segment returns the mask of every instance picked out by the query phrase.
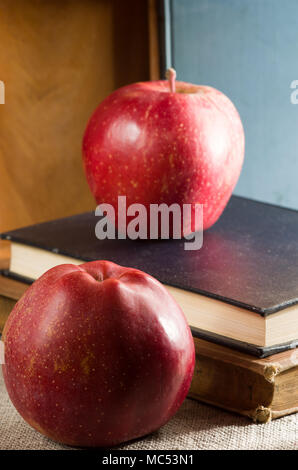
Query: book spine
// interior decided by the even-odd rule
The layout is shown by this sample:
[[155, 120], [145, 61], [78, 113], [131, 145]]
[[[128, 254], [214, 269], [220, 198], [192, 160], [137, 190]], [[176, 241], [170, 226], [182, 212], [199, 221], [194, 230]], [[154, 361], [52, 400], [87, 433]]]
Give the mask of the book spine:
[[[203, 402], [229, 410], [248, 417], [259, 423], [266, 423], [278, 416], [272, 412], [271, 407], [275, 391], [275, 383], [274, 378], [278, 371], [273, 371], [272, 366], [264, 367], [263, 374], [227, 361], [222, 361], [215, 357], [206, 356], [197, 351], [196, 358], [196, 365], [193, 379], [189, 393], [189, 396]], [[281, 416], [282, 410], [278, 415]]]
[[13, 308], [16, 303], [16, 300], [11, 299], [0, 295], [0, 336], [1, 336], [4, 326], [9, 315]]

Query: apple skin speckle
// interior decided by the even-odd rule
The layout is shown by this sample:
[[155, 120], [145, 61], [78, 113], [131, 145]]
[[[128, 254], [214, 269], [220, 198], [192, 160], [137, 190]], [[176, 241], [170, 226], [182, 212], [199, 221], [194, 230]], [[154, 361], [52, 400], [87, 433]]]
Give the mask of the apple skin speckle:
[[[207, 229], [217, 221], [226, 206], [239, 177], [244, 157], [244, 132], [238, 112], [232, 102], [221, 92], [211, 87], [195, 85], [176, 81], [176, 93], [170, 92], [168, 81], [157, 81], [136, 83], [120, 88], [107, 97], [96, 109], [89, 120], [83, 139], [83, 161], [88, 183], [98, 204], [109, 203], [117, 210], [118, 196], [126, 195], [128, 206], [137, 202], [143, 204], [149, 214], [149, 204], [156, 204], [192, 204], [191, 221], [185, 224], [189, 226], [188, 233], [196, 230], [194, 211], [194, 204], [204, 204], [204, 229]], [[127, 225], [132, 220], [128, 216]]]
[[193, 340], [183, 312], [165, 288], [155, 278], [135, 269], [122, 267], [107, 261], [97, 261], [77, 266], [68, 264], [58, 266], [48, 271], [28, 289], [12, 311], [6, 324], [3, 336], [5, 347], [5, 363], [2, 367], [6, 387], [13, 404], [25, 420], [38, 431], [59, 442], [75, 446], [107, 447], [145, 435], [156, 430], [168, 421], [181, 405], [188, 391], [193, 373], [195, 357]]

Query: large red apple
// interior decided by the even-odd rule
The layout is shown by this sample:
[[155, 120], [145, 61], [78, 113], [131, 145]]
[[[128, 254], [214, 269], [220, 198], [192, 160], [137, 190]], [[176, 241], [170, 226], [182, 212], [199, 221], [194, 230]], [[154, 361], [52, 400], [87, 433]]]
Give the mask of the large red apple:
[[83, 141], [83, 159], [88, 182], [98, 204], [107, 202], [117, 208], [117, 197], [124, 194], [127, 198], [127, 204], [142, 203], [148, 208], [150, 204], [171, 203], [192, 204], [192, 223], [188, 233], [199, 228], [194, 225], [194, 203], [204, 204], [204, 229], [209, 228], [219, 218], [229, 199], [240, 174], [244, 155], [244, 132], [238, 112], [230, 100], [223, 94], [214, 88], [181, 82], [175, 82], [172, 76], [170, 81], [154, 81], [131, 84], [117, 90], [107, 97], [96, 109], [87, 126]]
[[194, 369], [194, 347], [191, 333], [181, 309], [163, 286], [151, 276], [135, 269], [121, 267], [113, 263], [105, 261], [96, 261], [79, 266], [61, 265], [50, 270], [32, 285], [16, 305], [9, 318], [4, 331], [5, 354], [4, 377], [9, 396], [18, 411], [29, 424], [48, 437], [66, 444], [78, 446], [111, 446], [147, 434], [159, 428], [178, 410], [188, 391]]

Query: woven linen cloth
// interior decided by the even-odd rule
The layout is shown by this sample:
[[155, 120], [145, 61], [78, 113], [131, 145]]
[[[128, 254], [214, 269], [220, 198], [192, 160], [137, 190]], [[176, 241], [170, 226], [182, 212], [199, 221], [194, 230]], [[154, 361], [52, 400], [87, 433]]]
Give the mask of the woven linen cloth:
[[[214, 408], [190, 399], [186, 399], [181, 408], [173, 418], [156, 433], [128, 444], [123, 445], [118, 449], [141, 450], [187, 450], [227, 450], [245, 449], [272, 450], [298, 450], [298, 426], [297, 414], [278, 419], [266, 424], [254, 424], [246, 418]], [[58, 444], [43, 436], [33, 429], [22, 419], [13, 406], [10, 401], [5, 388], [1, 371], [0, 376], [0, 450], [58, 450], [69, 449], [69, 447]]]

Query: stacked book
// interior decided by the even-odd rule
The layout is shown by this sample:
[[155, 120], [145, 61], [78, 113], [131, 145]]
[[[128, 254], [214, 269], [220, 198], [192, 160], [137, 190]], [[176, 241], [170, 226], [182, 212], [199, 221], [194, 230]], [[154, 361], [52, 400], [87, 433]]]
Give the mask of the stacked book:
[[50, 268], [60, 263], [76, 263], [104, 259], [126, 266], [134, 267], [147, 272], [164, 284], [182, 307], [192, 331], [196, 348], [196, 368], [189, 396], [207, 403], [248, 416], [259, 423], [298, 411], [298, 212], [233, 196], [219, 221], [204, 233], [203, 247], [196, 251], [184, 251], [184, 240], [137, 241], [125, 240], [98, 240], [95, 235], [96, 218], [93, 212], [87, 213], [16, 230], [2, 234], [2, 238], [10, 242], [10, 258], [7, 267], [3, 258], [0, 280], [0, 332], [13, 305], [33, 281]]

